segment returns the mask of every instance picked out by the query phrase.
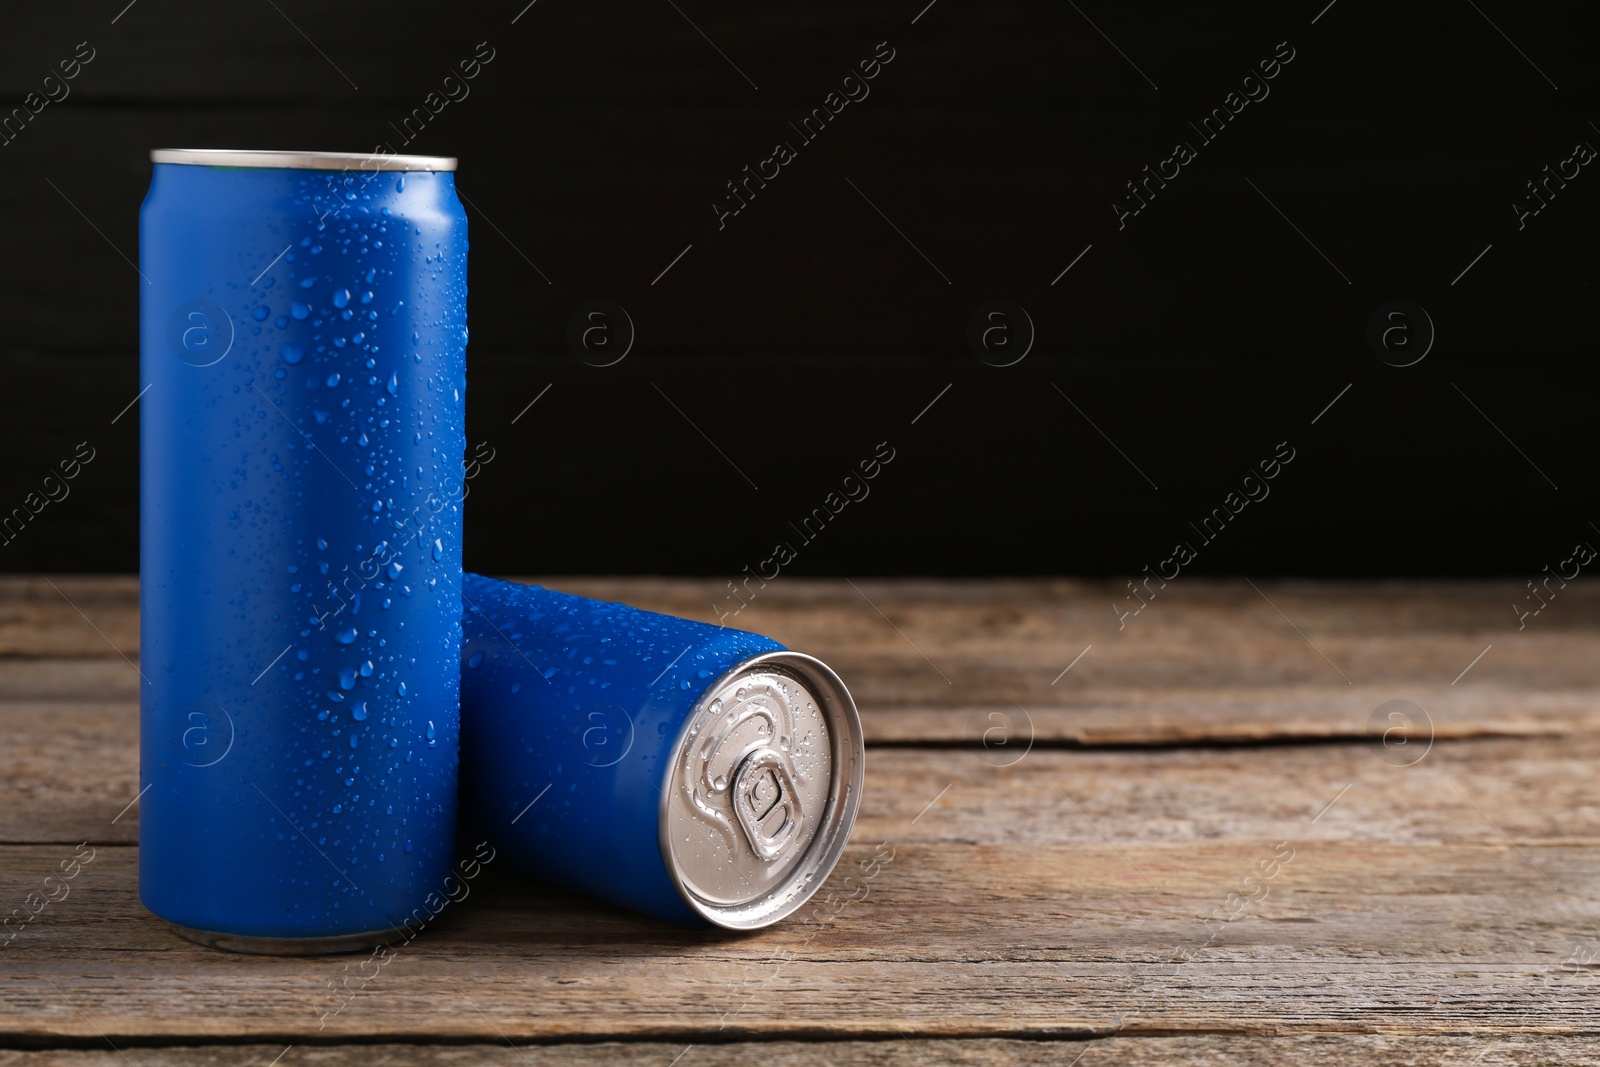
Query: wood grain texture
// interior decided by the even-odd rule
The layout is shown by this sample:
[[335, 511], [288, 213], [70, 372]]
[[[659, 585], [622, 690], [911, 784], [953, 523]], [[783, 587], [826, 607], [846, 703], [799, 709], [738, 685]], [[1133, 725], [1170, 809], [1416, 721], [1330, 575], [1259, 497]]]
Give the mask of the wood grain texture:
[[[530, 1041], [621, 1036], [692, 1042], [698, 1037], [1083, 1037], [1125, 1033], [1317, 1033], [1588, 1032], [1600, 991], [1578, 953], [1595, 945], [1600, 849], [1592, 845], [1512, 845], [1496, 839], [1435, 845], [1296, 841], [1291, 856], [1272, 838], [1162, 845], [1084, 841], [1073, 845], [896, 844], [893, 860], [833, 922], [789, 922], [750, 938], [675, 929], [506, 878], [491, 878], [365, 983], [340, 987], [359, 960], [242, 960], [183, 942], [142, 909], [134, 896], [134, 849], [106, 846], [80, 874], [71, 894], [10, 944], [0, 1035], [9, 1044], [49, 1043], [61, 1038], [275, 1040], [314, 1030], [319, 1037]], [[1289, 856], [1261, 899], [1231, 921], [1213, 920], [1250, 872], [1274, 855]], [[7, 868], [47, 872], [68, 848], [9, 846]], [[857, 866], [871, 849], [852, 845], [844, 863]]]
[[[1573, 749], [1546, 742], [1441, 743], [1419, 765], [1397, 769], [1360, 747], [1093, 753], [1035, 751], [1011, 769], [991, 768], [973, 751], [874, 751], [869, 790], [845, 870], [888, 840], [895, 857], [833, 923], [789, 923], [749, 939], [678, 930], [508, 878], [491, 879], [365, 987], [322, 1033], [533, 1039], [707, 1032], [953, 1036], [988, 1033], [1039, 1034], [1223, 1029], [1259, 1033], [1350, 1029], [1400, 1032], [1582, 1027], [1598, 990], [1571, 954], [1600, 939], [1600, 790], [1586, 781], [1597, 745]], [[3, 1033], [29, 1043], [92, 1034], [84, 1019], [113, 1037], [291, 1035], [337, 1004], [325, 984], [344, 975], [342, 960], [266, 961], [251, 966], [178, 940], [136, 903], [133, 849], [104, 846], [67, 898], [12, 943]], [[1207, 921], [1286, 840], [1294, 852], [1261, 901], [1227, 924]], [[5, 892], [20, 898], [70, 847], [7, 847]], [[93, 973], [76, 973], [72, 961], [92, 957]], [[163, 1007], [181, 993], [182, 1012]]]
[[[137, 688], [137, 661], [136, 584], [127, 578], [0, 581], [1, 912], [23, 903], [81, 840], [97, 849], [69, 890], [0, 949], [0, 1065], [267, 1062], [291, 1045], [282, 1062], [474, 1062], [716, 1064], [761, 1060], [877, 1064], [1187, 1063], [1370, 1062], [1381, 1064], [1594, 1062], [1600, 940], [1600, 731], [1594, 728], [1596, 598], [1576, 584], [1525, 632], [1506, 634], [1493, 619], [1510, 583], [1311, 584], [1183, 582], [1120, 632], [1095, 619], [1109, 586], [1098, 582], [772, 582], [737, 619], [836, 663], [862, 699], [870, 743], [863, 809], [842, 866], [802, 916], [748, 937], [672, 927], [527, 882], [492, 866], [462, 901], [364, 981], [356, 959], [253, 959], [212, 952], [179, 939], [137, 901]], [[582, 579], [553, 586], [712, 619], [706, 581]], [[1414, 699], [1432, 730], [1383, 741], [1379, 703]], [[1095, 647], [1053, 686], [1049, 681], [1089, 642]], [[1305, 638], [1354, 676], [1347, 686]]]
[[[1429, 712], [1439, 736], [1548, 734], [1592, 730], [1600, 713], [1600, 663], [1589, 653], [1600, 634], [1600, 587], [1574, 582], [1520, 631], [1511, 605], [1528, 595], [1515, 581], [1320, 584], [1179, 579], [1122, 627], [1111, 605], [1131, 605], [1123, 582], [1075, 580], [847, 581], [783, 577], [733, 593], [717, 579], [536, 579], [555, 588], [761, 632], [825, 659], [841, 672], [867, 715], [869, 737], [882, 741], [977, 741], [966, 725], [973, 711], [1025, 712], [1040, 739], [1091, 744], [1371, 736], [1367, 719], [1387, 699], [1411, 699]], [[43, 576], [9, 579], [0, 603], [0, 700], [49, 697], [89, 702], [135, 699], [139, 678], [121, 655], [137, 659], [137, 588], [130, 580]], [[115, 660], [63, 671], [33, 664], [39, 656]], [[259, 656], [240, 668], [262, 667], [283, 647], [264, 640]]]
[[657, 1042], [532, 1045], [489, 1044], [447, 1045], [386, 1044], [321, 1046], [257, 1044], [151, 1048], [124, 1045], [121, 1049], [0, 1051], [0, 1067], [234, 1067], [278, 1063], [286, 1067], [391, 1067], [395, 1065], [437, 1067], [743, 1067], [756, 1062], [781, 1067], [852, 1064], [864, 1067], [925, 1067], [932, 1063], [977, 1067], [1061, 1067], [1080, 1062], [1086, 1067], [1276, 1067], [1280, 1065], [1364, 1065], [1368, 1067], [1425, 1067], [1432, 1064], [1480, 1064], [1484, 1067], [1545, 1067], [1556, 1063], [1578, 1067], [1600, 1064], [1600, 1052], [1593, 1038], [1537, 1035], [1494, 1036], [1326, 1035], [1262, 1039], [1223, 1035], [1179, 1037], [1118, 1037], [1077, 1041], [981, 1039], [927, 1041], [741, 1042], [689, 1045]]
[[[1198, 581], [1175, 587], [1119, 632], [1109, 609], [1111, 583], [1062, 580], [850, 583], [787, 578], [768, 584], [732, 621], [818, 655], [839, 669], [860, 703], [869, 744], [965, 746], [975, 751], [963, 768], [1003, 766], [1036, 748], [1025, 771], [1052, 761], [1045, 748], [1361, 740], [1357, 749], [1299, 750], [1266, 759], [1177, 753], [1173, 761], [1201, 760], [1196, 773], [1253, 774], [1267, 791], [1323, 766], [1350, 764], [1338, 781], [1410, 761], [1432, 740], [1600, 734], [1600, 665], [1590, 653], [1600, 629], [1600, 594], [1576, 584], [1521, 633], [1495, 619], [1516, 589], [1510, 583], [1264, 584], [1268, 600], [1242, 583]], [[0, 726], [8, 740], [9, 803], [0, 812], [2, 841], [133, 841], [138, 811], [108, 823], [137, 793], [137, 588], [133, 579], [56, 576], [7, 579], [0, 597]], [[715, 622], [718, 584], [703, 580], [552, 579], [553, 587]], [[1380, 709], [1393, 700], [1409, 700], [1416, 733], [1382, 743], [1393, 722]], [[1112, 787], [1134, 766], [1160, 765], [1168, 757], [1140, 755], [1099, 765]], [[1531, 760], [1592, 751], [1592, 744], [1557, 743], [1523, 750]], [[1492, 766], [1505, 750], [1471, 746], [1451, 751]], [[1361, 683], [1345, 685], [1308, 639]], [[1551, 769], [1551, 782], [1567, 783], [1572, 766]], [[882, 751], [874, 767], [894, 766], [898, 757]], [[277, 653], [265, 646], [251, 673]], [[1404, 781], [1425, 780], [1427, 767]]]
[[[1600, 632], [1600, 587], [1574, 582], [1520, 631], [1512, 605], [1528, 598], [1518, 581], [1258, 582], [1259, 592], [1242, 580], [1178, 579], [1121, 628], [1112, 604], [1137, 607], [1123, 582], [1070, 579], [861, 580], [789, 578], [741, 586], [738, 600], [719, 579], [570, 577], [520, 578], [586, 596], [625, 600], [644, 608], [770, 633], [780, 640], [838, 658], [855, 653], [876, 663], [890, 656], [890, 668], [871, 671], [872, 678], [929, 675], [941, 688], [928, 688], [925, 678], [898, 703], [913, 703], [945, 686], [911, 641], [936, 663], [953, 656], [966, 673], [992, 662], [994, 678], [1038, 670], [1046, 688], [1088, 642], [1098, 646], [1070, 675], [1074, 684], [1192, 688], [1210, 683], [1267, 686], [1289, 683], [1343, 684], [1341, 668], [1358, 684], [1409, 678], [1447, 686], [1490, 641], [1506, 651], [1473, 667], [1471, 682], [1495, 681], [1535, 690], [1600, 685], [1600, 664], [1580, 654]], [[0, 656], [36, 656], [60, 650], [87, 657], [137, 653], [137, 585], [134, 579], [93, 576], [10, 576], [0, 586]], [[97, 627], [104, 635], [98, 642], [83, 639]], [[1320, 657], [1307, 636], [1339, 667]]]
[[[1485, 817], [1521, 842], [1600, 841], [1600, 787], [1588, 781], [1588, 772], [1600, 759], [1600, 737], [1428, 741], [1425, 735], [1387, 746], [1376, 740], [1360, 744], [1087, 750], [990, 746], [871, 747], [869, 779], [857, 828], [860, 839], [955, 843], [1061, 844], [1098, 841], [1096, 826], [1119, 842], [1171, 843], [1294, 834], [1318, 840], [1354, 839], [1397, 843], [1487, 839], [1493, 833]], [[0, 729], [7, 737], [7, 802], [0, 810], [0, 841], [11, 843], [78, 842], [134, 844], [138, 836], [137, 717], [135, 710], [71, 705], [0, 705]], [[1347, 787], [1349, 791], [1315, 824], [1302, 826]]]

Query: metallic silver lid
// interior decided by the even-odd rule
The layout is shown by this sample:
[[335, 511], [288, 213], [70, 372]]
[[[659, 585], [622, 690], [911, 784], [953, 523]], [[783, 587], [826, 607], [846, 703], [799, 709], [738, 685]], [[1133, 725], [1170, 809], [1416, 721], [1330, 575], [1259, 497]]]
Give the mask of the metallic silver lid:
[[152, 162], [159, 163], [223, 167], [306, 169], [342, 171], [351, 170], [384, 171], [455, 171], [458, 159], [451, 157], [365, 153], [350, 153], [299, 151], [202, 149], [157, 149], [150, 152]]
[[767, 926], [798, 910], [826, 880], [840, 858], [859, 808], [864, 774], [864, 744], [857, 708], [840, 678], [820, 660], [799, 653], [779, 651], [754, 656], [729, 670], [703, 693], [679, 735], [661, 804], [660, 845], [667, 868], [683, 898], [704, 918], [721, 927], [746, 931]]

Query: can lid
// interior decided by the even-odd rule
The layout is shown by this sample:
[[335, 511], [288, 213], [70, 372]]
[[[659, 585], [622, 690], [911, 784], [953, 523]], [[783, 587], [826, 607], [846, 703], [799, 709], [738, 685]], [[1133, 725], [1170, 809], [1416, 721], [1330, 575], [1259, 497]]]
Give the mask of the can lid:
[[154, 149], [150, 154], [153, 163], [224, 167], [307, 169], [341, 171], [362, 169], [370, 171], [456, 171], [458, 159], [451, 157], [365, 153], [349, 153], [305, 151], [200, 149]]
[[686, 902], [707, 921], [729, 929], [748, 930], [767, 926], [794, 912], [824, 883], [842, 854], [859, 807], [864, 773], [864, 745], [858, 711], [844, 684], [830, 668], [813, 657], [785, 650], [759, 654], [731, 668], [703, 692], [678, 737], [661, 804], [660, 845], [669, 873]]

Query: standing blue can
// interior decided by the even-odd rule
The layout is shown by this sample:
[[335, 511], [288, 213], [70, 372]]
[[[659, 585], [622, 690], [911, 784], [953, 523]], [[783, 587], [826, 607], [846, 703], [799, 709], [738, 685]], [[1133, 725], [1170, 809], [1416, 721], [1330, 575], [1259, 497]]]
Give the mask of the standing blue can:
[[796, 911], [823, 884], [843, 853], [861, 798], [865, 757], [858, 713], [843, 682], [823, 663], [760, 635], [470, 574], [464, 576], [462, 799], [477, 827], [513, 865], [544, 881], [677, 922], [746, 930], [764, 927]]
[[167, 150], [153, 152], [154, 176], [141, 213], [141, 727], [140, 896], [147, 907], [193, 941], [245, 952], [296, 954], [355, 950], [400, 936], [396, 929], [451, 873], [457, 783], [467, 221], [454, 190], [454, 159], [310, 153]]

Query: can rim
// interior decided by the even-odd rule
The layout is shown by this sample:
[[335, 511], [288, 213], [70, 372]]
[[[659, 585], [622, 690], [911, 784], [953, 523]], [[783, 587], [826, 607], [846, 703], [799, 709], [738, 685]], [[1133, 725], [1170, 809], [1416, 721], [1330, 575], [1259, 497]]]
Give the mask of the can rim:
[[370, 171], [419, 171], [452, 172], [458, 168], [456, 157], [311, 151], [207, 149], [154, 149], [149, 153], [152, 163], [244, 168], [306, 169], [340, 171], [359, 169]]
[[[731, 667], [709, 685], [684, 721], [671, 750], [658, 811], [658, 842], [668, 874], [681, 899], [703, 919], [725, 929], [747, 931], [768, 927], [798, 910], [822, 887], [841, 859], [860, 805], [864, 779], [864, 739], [858, 709], [842, 679], [822, 661], [806, 654], [780, 649], [748, 657]], [[809, 844], [803, 858], [784, 881], [758, 897], [733, 905], [717, 905], [700, 898], [686, 883], [672, 847], [669, 814], [675, 769], [691, 730], [705, 706], [705, 695], [718, 693], [738, 677], [762, 668], [775, 669], [793, 676], [815, 697], [829, 727], [832, 771], [821, 828]]]

